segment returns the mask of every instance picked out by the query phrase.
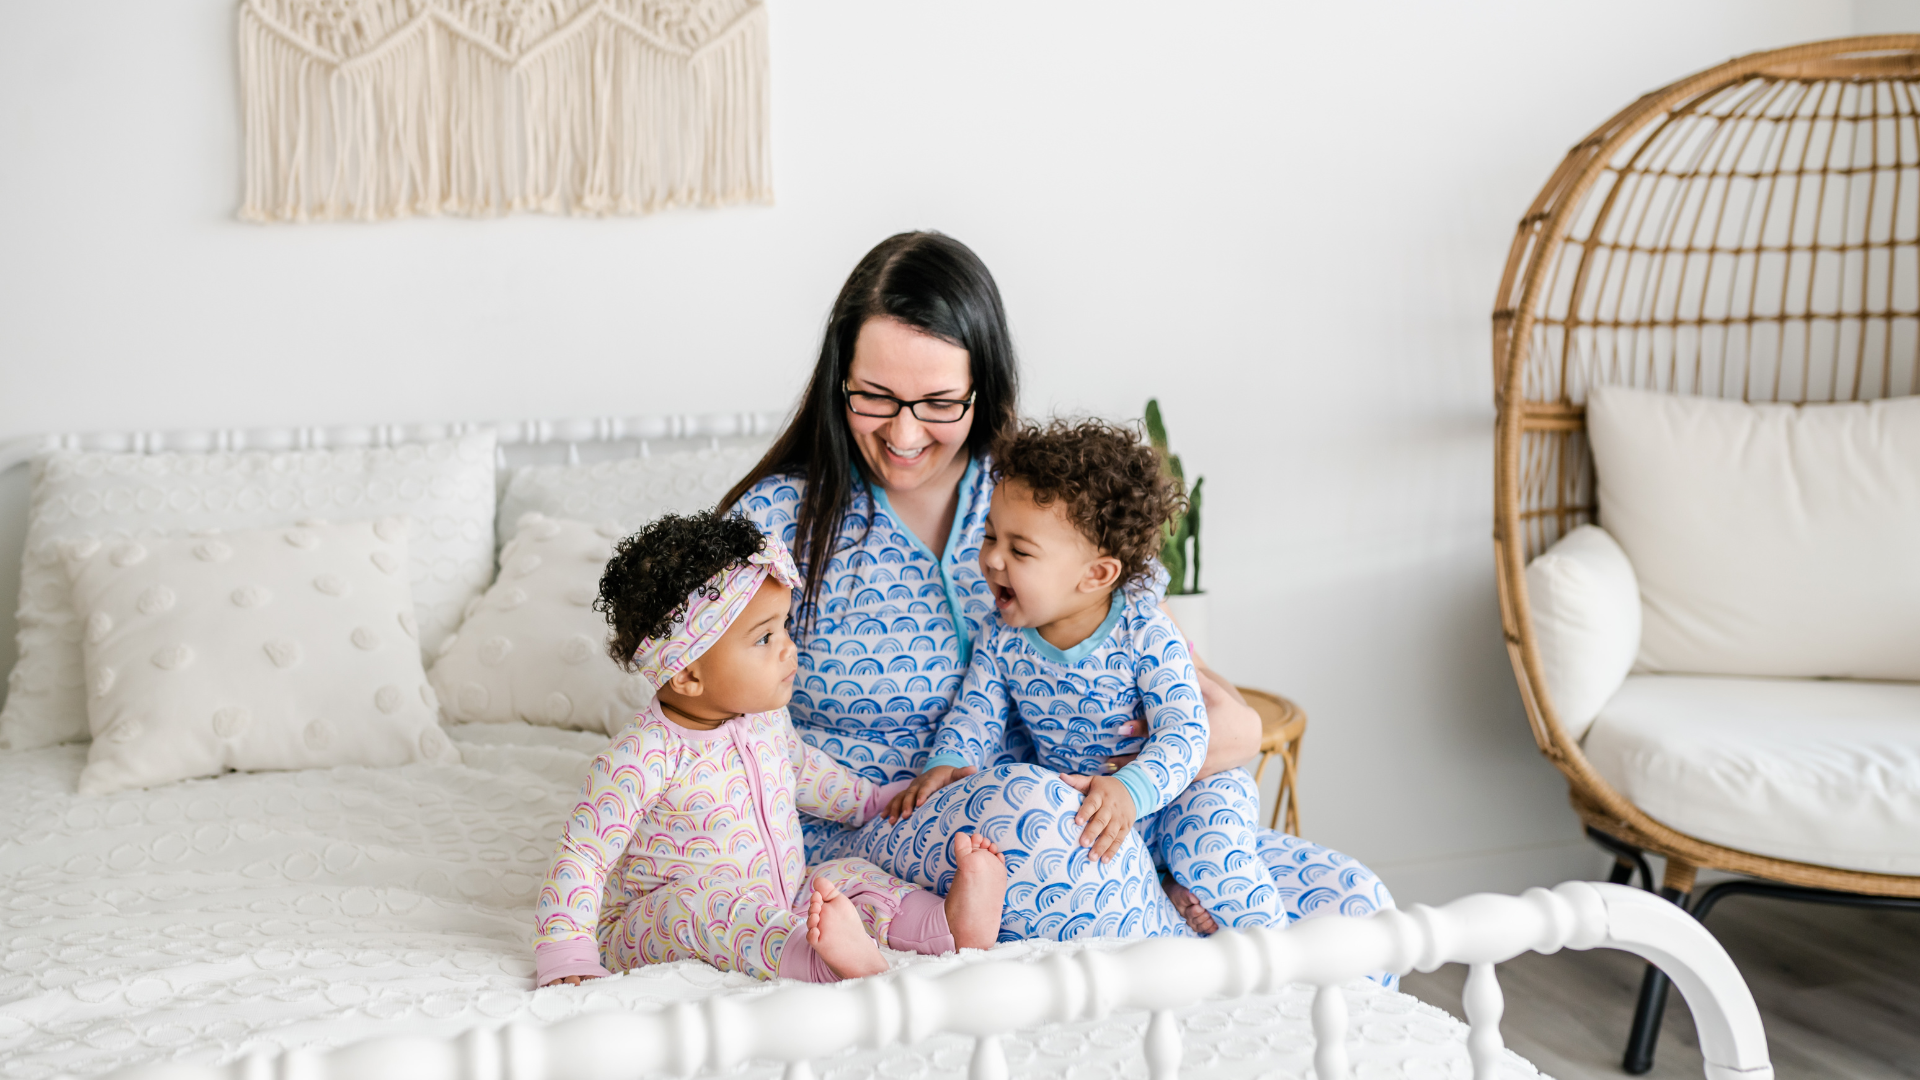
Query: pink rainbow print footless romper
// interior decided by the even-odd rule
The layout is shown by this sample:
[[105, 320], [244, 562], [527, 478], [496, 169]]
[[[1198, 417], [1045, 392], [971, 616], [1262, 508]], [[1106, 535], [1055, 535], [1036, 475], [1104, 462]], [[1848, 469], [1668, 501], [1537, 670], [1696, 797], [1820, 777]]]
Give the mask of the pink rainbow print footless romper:
[[[671, 722], [655, 701], [590, 765], [580, 801], [566, 822], [536, 908], [536, 986], [572, 976], [600, 976], [649, 964], [696, 958], [725, 971], [826, 982], [836, 978], [807, 944], [805, 912], [812, 876], [824, 876], [852, 901], [876, 941], [902, 951], [942, 954], [955, 948], [940, 897], [857, 858], [836, 859], [807, 870], [798, 811], [856, 827], [877, 814], [895, 789], [879, 787], [798, 738], [785, 708], [740, 716], [712, 730], [693, 730]], [[744, 602], [714, 619], [708, 609], [751, 594], [770, 573], [790, 585], [797, 577], [783, 545], [769, 538], [767, 554], [719, 575], [691, 599], [685, 635], [669, 661], [682, 667], [721, 633]], [[640, 666], [661, 662], [658, 650]]]

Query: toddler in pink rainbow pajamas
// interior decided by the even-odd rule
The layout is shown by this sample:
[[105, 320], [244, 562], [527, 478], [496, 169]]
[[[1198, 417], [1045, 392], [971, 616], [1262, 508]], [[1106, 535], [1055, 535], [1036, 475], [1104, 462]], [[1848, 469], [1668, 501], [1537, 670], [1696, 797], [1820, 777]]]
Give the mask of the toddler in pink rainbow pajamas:
[[698, 958], [722, 970], [823, 983], [887, 970], [877, 940], [897, 950], [936, 954], [962, 947], [987, 948], [997, 939], [1006, 884], [1005, 862], [992, 843], [963, 833], [953, 840], [957, 873], [945, 899], [851, 857], [806, 868], [798, 812], [857, 826], [877, 814], [904, 783], [881, 788], [800, 740], [785, 713], [798, 660], [785, 626], [799, 575], [786, 548], [743, 518], [706, 514], [664, 517], [620, 544], [602, 580], [598, 608], [609, 615], [614, 656], [654, 685], [656, 698], [591, 764], [580, 801], [567, 821], [536, 908], [536, 985], [586, 980], [651, 963]]

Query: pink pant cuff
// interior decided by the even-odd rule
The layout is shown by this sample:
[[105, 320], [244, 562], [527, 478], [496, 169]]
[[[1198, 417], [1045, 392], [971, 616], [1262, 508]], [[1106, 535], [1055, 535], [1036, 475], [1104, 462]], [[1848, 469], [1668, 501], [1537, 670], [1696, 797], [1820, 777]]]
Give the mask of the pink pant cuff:
[[828, 983], [840, 981], [840, 977], [832, 971], [807, 941], [804, 926], [790, 933], [783, 946], [776, 976], [811, 983]]
[[605, 977], [611, 974], [602, 966], [597, 942], [586, 937], [538, 943], [535, 947], [536, 969], [536, 988], [558, 980], [574, 976]]
[[941, 898], [928, 890], [920, 889], [903, 897], [888, 931], [888, 944], [892, 949], [929, 955], [940, 955], [955, 951], [956, 947]]

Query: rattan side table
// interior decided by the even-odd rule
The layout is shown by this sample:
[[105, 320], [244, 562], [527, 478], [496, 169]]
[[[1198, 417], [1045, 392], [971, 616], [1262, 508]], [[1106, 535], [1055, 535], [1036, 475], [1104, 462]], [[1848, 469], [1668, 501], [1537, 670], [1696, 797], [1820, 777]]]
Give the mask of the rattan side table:
[[1300, 836], [1297, 787], [1300, 749], [1308, 719], [1303, 709], [1289, 699], [1267, 691], [1242, 686], [1237, 689], [1261, 718], [1262, 730], [1259, 761], [1254, 776], [1257, 786], [1269, 761], [1275, 754], [1280, 757], [1282, 770], [1269, 827], [1279, 829], [1284, 809], [1285, 833]]

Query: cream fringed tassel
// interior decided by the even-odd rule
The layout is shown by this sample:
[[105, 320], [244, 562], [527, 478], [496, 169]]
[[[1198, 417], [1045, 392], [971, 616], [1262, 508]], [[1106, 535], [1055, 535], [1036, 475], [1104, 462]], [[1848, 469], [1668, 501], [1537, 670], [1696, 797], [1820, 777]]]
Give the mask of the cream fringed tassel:
[[572, 214], [640, 214], [667, 207], [770, 201], [766, 12], [760, 0], [705, 0], [688, 5], [660, 0], [241, 0], [239, 37], [245, 132], [245, 198], [240, 217], [251, 221], [374, 220], [444, 213], [484, 216], [520, 211]]

